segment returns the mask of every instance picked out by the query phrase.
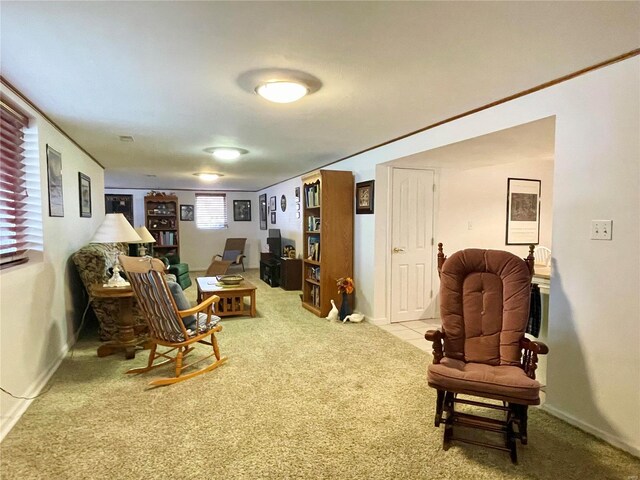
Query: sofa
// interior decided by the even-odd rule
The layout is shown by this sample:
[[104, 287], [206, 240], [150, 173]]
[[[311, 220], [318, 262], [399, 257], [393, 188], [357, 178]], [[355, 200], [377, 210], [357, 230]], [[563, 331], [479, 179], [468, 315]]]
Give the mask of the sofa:
[[[128, 247], [127, 243], [105, 244], [94, 243], [85, 246], [73, 254], [72, 258], [86, 291], [99, 324], [100, 339], [104, 341], [114, 339], [117, 332], [116, 320], [119, 314], [120, 303], [118, 299], [98, 298], [92, 298], [90, 292], [90, 285], [97, 283], [106, 283], [110, 276], [117, 254], [128, 254]], [[134, 331], [137, 336], [147, 331], [146, 322], [134, 297], [132, 303], [133, 309]]]
[[164, 257], [160, 257], [164, 262], [167, 267], [168, 273], [172, 274], [176, 277], [176, 281], [182, 288], [184, 290], [192, 285], [192, 282], [189, 273], [189, 265], [186, 263], [182, 263], [178, 254], [172, 254]]

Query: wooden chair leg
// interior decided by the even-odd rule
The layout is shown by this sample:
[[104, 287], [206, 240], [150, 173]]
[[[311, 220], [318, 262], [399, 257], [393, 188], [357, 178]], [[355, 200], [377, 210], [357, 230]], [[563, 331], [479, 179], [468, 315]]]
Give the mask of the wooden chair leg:
[[179, 378], [182, 370], [182, 365], [183, 353], [181, 348], [179, 348], [177, 353], [175, 363], [176, 361], [175, 372], [175, 376]]
[[445, 393], [443, 390], [437, 390], [436, 408], [435, 421], [435, 427], [439, 427], [440, 424], [442, 420], [443, 405], [444, 401]]

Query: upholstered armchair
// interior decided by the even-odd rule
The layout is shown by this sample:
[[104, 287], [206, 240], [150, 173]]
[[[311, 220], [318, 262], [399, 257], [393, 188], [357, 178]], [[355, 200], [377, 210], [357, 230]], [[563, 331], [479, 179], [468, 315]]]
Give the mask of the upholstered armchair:
[[[124, 243], [109, 244], [93, 243], [85, 246], [73, 254], [73, 260], [91, 303], [92, 308], [98, 320], [101, 340], [106, 341], [114, 339], [117, 332], [116, 321], [119, 314], [120, 304], [118, 298], [92, 298], [90, 286], [97, 283], [102, 284], [107, 282], [111, 275], [111, 270], [115, 264], [116, 255], [128, 253], [128, 245]], [[137, 335], [146, 331], [146, 323], [139, 309], [136, 301], [132, 301], [133, 309], [134, 328]]]
[[192, 285], [192, 282], [189, 273], [189, 266], [187, 263], [181, 262], [178, 253], [161, 257], [161, 259], [165, 264], [168, 272], [176, 277], [176, 281], [182, 288], [184, 290]]
[[[527, 444], [527, 406], [540, 404], [540, 383], [534, 379], [538, 355], [548, 353], [547, 345], [524, 338], [529, 317], [530, 289], [534, 261], [533, 245], [526, 260], [504, 251], [473, 249], [462, 250], [446, 258], [439, 243], [438, 265], [441, 281], [440, 289], [441, 329], [426, 331], [425, 338], [433, 343], [433, 364], [428, 367], [428, 385], [437, 390], [435, 425], [445, 424], [443, 446], [446, 451], [453, 440], [485, 446], [509, 452], [513, 463], [517, 462], [516, 440], [520, 440], [523, 445]], [[502, 442], [492, 443], [458, 434], [459, 427], [476, 428], [505, 435]], [[486, 408], [497, 410], [504, 416], [500, 419], [469, 413], [470, 409]], [[498, 400], [501, 404], [481, 402], [467, 396]], [[456, 405], [465, 405], [462, 412]]]

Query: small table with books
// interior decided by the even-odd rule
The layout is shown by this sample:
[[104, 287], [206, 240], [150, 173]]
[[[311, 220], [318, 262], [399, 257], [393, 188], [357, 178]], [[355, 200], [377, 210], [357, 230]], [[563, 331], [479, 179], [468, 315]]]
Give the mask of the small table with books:
[[[198, 304], [212, 295], [217, 295], [221, 298], [215, 309], [215, 315], [222, 317], [237, 315], [249, 315], [252, 317], [256, 317], [256, 301], [255, 292], [257, 287], [248, 281], [243, 279], [238, 285], [227, 286], [219, 282], [216, 277], [197, 277], [198, 295]], [[244, 302], [246, 297], [248, 297], [248, 304]]]

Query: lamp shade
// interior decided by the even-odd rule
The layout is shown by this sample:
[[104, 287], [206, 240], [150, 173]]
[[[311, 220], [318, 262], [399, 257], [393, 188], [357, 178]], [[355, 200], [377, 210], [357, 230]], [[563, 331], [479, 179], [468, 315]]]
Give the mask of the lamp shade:
[[138, 242], [142, 239], [121, 213], [111, 213], [105, 215], [105, 218], [100, 226], [95, 233], [90, 243], [108, 243], [131, 242]]
[[141, 226], [136, 228], [135, 229], [136, 233], [141, 237], [141, 240], [135, 241], [130, 243], [156, 243], [156, 239], [153, 237], [145, 226]]

